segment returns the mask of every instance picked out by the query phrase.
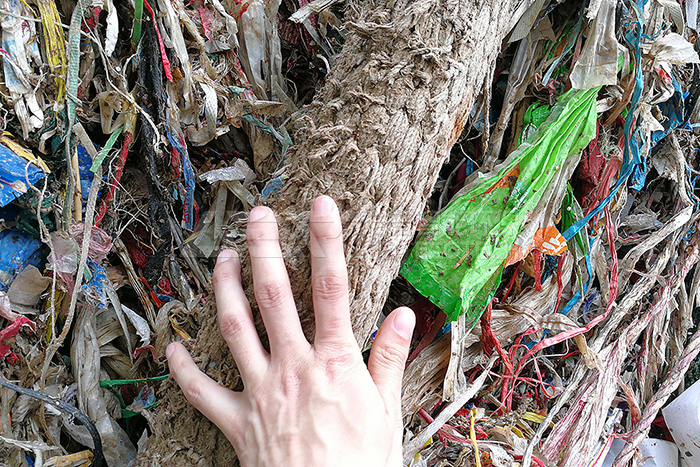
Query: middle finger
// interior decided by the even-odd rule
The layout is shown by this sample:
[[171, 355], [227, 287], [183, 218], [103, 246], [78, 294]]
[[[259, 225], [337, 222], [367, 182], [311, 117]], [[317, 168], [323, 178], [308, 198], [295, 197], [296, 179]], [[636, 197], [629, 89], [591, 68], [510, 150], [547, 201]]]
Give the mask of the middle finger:
[[262, 206], [257, 206], [250, 212], [247, 233], [247, 242], [251, 260], [255, 296], [270, 342], [270, 349], [272, 358], [280, 350], [286, 353], [291, 349], [302, 350], [310, 346], [303, 333], [294, 301], [279, 242], [279, 234], [274, 214], [269, 208]]

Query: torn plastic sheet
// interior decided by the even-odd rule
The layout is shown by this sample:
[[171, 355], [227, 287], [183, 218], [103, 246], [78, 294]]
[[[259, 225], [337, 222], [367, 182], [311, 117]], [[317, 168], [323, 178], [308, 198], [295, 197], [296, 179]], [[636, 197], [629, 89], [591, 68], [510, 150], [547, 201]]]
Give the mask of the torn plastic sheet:
[[[91, 235], [88, 250], [88, 256], [93, 260], [98, 262], [104, 259], [110, 251], [112, 247], [112, 237], [103, 230], [93, 225], [90, 230]], [[78, 244], [82, 244], [85, 230], [85, 227], [83, 223], [75, 223], [70, 228], [70, 233]]]
[[[567, 241], [575, 236], [589, 221], [606, 207], [617, 193], [620, 187], [631, 178], [630, 189], [638, 191], [643, 188], [646, 172], [646, 165], [640, 154], [640, 142], [642, 138], [639, 126], [633, 129], [635, 120], [635, 116], [644, 88], [644, 77], [642, 73], [641, 50], [640, 46], [642, 31], [640, 22], [633, 22], [627, 25], [628, 29], [625, 33], [625, 41], [633, 49], [635, 62], [635, 85], [630, 102], [630, 106], [623, 126], [624, 144], [623, 161], [617, 181], [607, 196], [593, 209], [563, 232], [563, 236]], [[567, 307], [581, 298], [575, 295], [567, 305]]]
[[[26, 327], [33, 331], [36, 329], [36, 324], [24, 316], [19, 316], [8, 326], [0, 331], [0, 360], [12, 355], [10, 341], [18, 335], [21, 329]], [[16, 359], [15, 355], [14, 359]]]
[[204, 94], [203, 101], [206, 121], [207, 139], [202, 142], [208, 142], [217, 137], [217, 128], [218, 100], [217, 94], [214, 87], [204, 82], [198, 82]]
[[555, 225], [555, 220], [566, 192], [567, 182], [571, 177], [579, 161], [577, 157], [571, 157], [564, 161], [554, 177], [546, 187], [544, 193], [532, 213], [526, 221], [516, 239], [505, 261], [505, 266], [514, 264], [525, 259], [534, 249], [553, 257], [559, 256], [567, 250], [567, 243]]
[[176, 151], [180, 158], [184, 177], [184, 186], [182, 190], [183, 198], [183, 208], [182, 221], [185, 228], [192, 229], [194, 222], [194, 206], [195, 174], [189, 156], [186, 145], [183, 140], [181, 133], [175, 134], [171, 128], [168, 128], [167, 135], [174, 151]]
[[650, 210], [642, 205], [640, 208], [643, 212], [628, 215], [620, 222], [620, 227], [624, 227], [629, 231], [636, 233], [642, 231], [653, 229], [654, 230], [661, 228], [663, 225], [658, 219], [658, 214]]
[[683, 65], [693, 63], [700, 63], [700, 59], [692, 44], [676, 33], [670, 33], [656, 38], [652, 44], [649, 54], [655, 57], [656, 62], [666, 62], [679, 65]]
[[658, 108], [665, 118], [662, 124], [665, 129], [652, 132], [650, 143], [652, 148], [661, 140], [682, 123], [684, 119], [684, 103], [685, 97], [674, 75], [669, 73], [673, 85], [674, 93], [670, 99], [664, 102], [658, 103]]
[[10, 92], [14, 105], [14, 109], [22, 127], [23, 134], [26, 140], [29, 133], [42, 127], [44, 123], [44, 114], [40, 105], [31, 79], [34, 75], [32, 64], [42, 65], [42, 61], [37, 38], [36, 23], [22, 18], [32, 17], [33, 13], [25, 3], [20, 0], [5, 0], [3, 4], [4, 9], [8, 9], [11, 13], [2, 16], [1, 26], [2, 34], [2, 46], [0, 50], [0, 55], [3, 59], [3, 67], [4, 83]]
[[246, 186], [255, 178], [255, 174], [242, 159], [236, 159], [233, 165], [224, 168], [216, 169], [200, 174], [198, 178], [209, 183], [213, 183], [221, 181], [242, 181]]
[[72, 284], [72, 274], [77, 271], [78, 259], [78, 245], [74, 238], [62, 235], [58, 231], [51, 234], [53, 248], [48, 257], [47, 269], [56, 272], [66, 284]]
[[93, 164], [93, 160], [88, 153], [87, 149], [81, 145], [77, 145], [77, 153], [79, 173], [80, 183], [80, 191], [84, 206], [87, 201], [95, 174], [90, 170]]
[[537, 27], [521, 40], [515, 53], [509, 72], [505, 93], [503, 99], [504, 103], [495, 129], [492, 133], [488, 153], [488, 157], [495, 160], [496, 155], [500, 153], [504, 135], [510, 126], [511, 117], [516, 105], [523, 99], [528, 85], [533, 82], [533, 66], [538, 48], [538, 43], [543, 40], [556, 40], [549, 18], [545, 16], [539, 23]]
[[[213, 10], [207, 10], [199, 6], [199, 14], [202, 19], [203, 27], [205, 22], [210, 22], [210, 19], [205, 19], [206, 16], [214, 17], [213, 9], [224, 19], [225, 28], [221, 27], [214, 31], [212, 31], [210, 26], [205, 29], [205, 33], [207, 40], [205, 47], [206, 53], [211, 53], [239, 48], [237, 36], [238, 28], [235, 18], [229, 14], [219, 0], [210, 0]], [[208, 35], [206, 31], [209, 30]]]
[[617, 2], [613, 0], [602, 0], [598, 7], [598, 11], [595, 19], [587, 30], [586, 43], [571, 72], [570, 77], [572, 87], [576, 89], [587, 89], [600, 86], [617, 84], [618, 52], [619, 44], [615, 36], [615, 10]]
[[[52, 446], [40, 441], [23, 441], [0, 435], [0, 441], [26, 451], [31, 451], [34, 455], [34, 463], [28, 463], [32, 467], [39, 465], [42, 467], [57, 467], [57, 465], [49, 462], [43, 464], [44, 452], [59, 451], [62, 449], [58, 446]], [[31, 459], [28, 455], [25, 459], [29, 460]]]
[[55, 2], [40, 1], [35, 4], [38, 9], [41, 18], [43, 39], [43, 49], [51, 72], [55, 75], [54, 82], [57, 88], [56, 98], [53, 108], [57, 112], [63, 103], [64, 96], [66, 69], [65, 36], [63, 30], [60, 16]]
[[561, 39], [566, 39], [567, 41], [559, 56], [555, 58], [547, 70], [544, 74], [540, 83], [543, 86], [547, 86], [555, 70], [559, 67], [560, 63], [569, 53], [574, 47], [579, 36], [579, 32], [581, 29], [585, 15], [581, 14], [578, 20], [570, 30], [566, 31], [566, 36]]
[[508, 39], [509, 43], [524, 39], [532, 30], [538, 18], [542, 17], [542, 10], [545, 5], [545, 0], [537, 0], [530, 5], [513, 29], [509, 38]]
[[150, 342], [151, 338], [151, 333], [150, 328], [147, 321], [135, 312], [122, 303], [121, 307], [124, 313], [129, 320], [135, 328], [137, 334], [141, 340], [141, 345], [142, 347], [146, 345]]
[[[570, 184], [567, 184], [567, 191], [562, 201], [561, 214], [561, 227], [565, 230], [575, 222], [575, 221], [583, 216], [583, 210], [573, 193], [573, 190]], [[573, 237], [573, 242], [567, 242], [567, 247], [573, 254], [576, 258], [585, 257], [590, 254], [590, 245], [588, 235], [585, 228]]]
[[686, 23], [684, 17], [681, 6], [676, 0], [657, 0], [655, 3], [662, 6], [664, 10], [664, 17], [670, 16], [671, 19], [676, 28], [677, 32], [682, 36], [684, 35]]
[[[525, 222], [513, 246], [506, 259], [505, 266], [512, 265], [525, 259], [533, 250], [537, 250], [547, 255], [558, 256], [565, 252], [567, 248], [566, 242], [555, 225], [555, 221], [567, 189], [567, 182], [571, 177], [579, 162], [579, 158], [569, 157], [561, 166], [545, 189], [544, 193], [532, 213]], [[529, 107], [525, 117], [526, 128], [520, 138], [532, 143], [531, 138], [537, 134], [537, 129], [547, 121], [551, 111], [550, 107], [534, 103]]]
[[569, 157], [579, 158], [580, 152], [595, 136], [596, 103], [597, 89], [582, 91], [570, 91], [562, 95], [547, 121], [534, 136], [531, 143], [525, 143], [509, 156], [492, 175], [477, 179], [472, 186], [464, 189], [441, 214], [436, 217], [426, 229], [402, 266], [401, 273], [420, 293], [442, 308], [452, 321], [465, 314], [471, 324], [475, 322], [492, 296], [508, 255], [526, 220], [547, 190], [548, 185]]
[[310, 2], [303, 5], [295, 12], [289, 17], [289, 20], [296, 23], [301, 23], [308, 19], [312, 14], [317, 14], [324, 10], [326, 10], [339, 1], [340, 0], [314, 0]]
[[19, 272], [8, 289], [7, 294], [13, 308], [26, 313], [31, 311], [35, 312], [34, 307], [38, 304], [41, 294], [48, 288], [51, 283], [51, 279], [42, 275], [40, 271], [34, 266], [30, 264], [25, 267], [21, 272]]
[[15, 143], [5, 134], [0, 140], [0, 207], [5, 206], [15, 199], [24, 194], [38, 181], [44, 178], [49, 171], [48, 168], [42, 160], [33, 156], [33, 154]]
[[697, 30], [698, 18], [698, 0], [686, 0], [684, 3], [685, 7], [686, 15], [687, 26], [692, 29]]
[[126, 410], [133, 412], [139, 412], [146, 409], [153, 407], [157, 401], [155, 395], [155, 390], [150, 386], [146, 384], [142, 387], [133, 403], [126, 407], [125, 411]]
[[238, 21], [238, 35], [240, 43], [239, 53], [242, 66], [257, 96], [276, 101], [292, 103], [286, 93], [285, 80], [281, 73], [282, 58], [281, 53], [281, 47], [276, 17], [281, 2], [277, 0], [265, 3], [260, 0], [252, 0], [248, 5], [247, 9], [243, 10]]
[[672, 65], [665, 63], [663, 63], [654, 69], [652, 73], [649, 74], [649, 82], [650, 92], [645, 98], [645, 102], [641, 103], [647, 105], [649, 109], [657, 104], [668, 101], [672, 97], [676, 90], [674, 87], [672, 76]]
[[84, 467], [86, 463], [91, 462], [95, 458], [91, 450], [84, 450], [76, 453], [58, 456], [50, 458], [44, 465], [44, 467]]
[[[216, 188], [216, 196], [212, 203], [203, 220], [201, 229], [190, 237], [187, 241], [192, 241], [195, 246], [200, 250], [205, 257], [211, 257], [215, 250], [219, 248], [225, 232], [225, 227], [229, 221], [231, 213], [235, 211], [235, 206], [236, 198], [242, 203], [245, 210], [250, 210], [255, 203], [255, 198], [239, 180], [221, 181]], [[234, 196], [229, 196], [230, 191]]]
[[123, 97], [114, 91], [104, 91], [98, 94], [101, 126], [103, 134], [113, 134], [118, 128], [123, 127], [126, 116], [125, 112], [130, 106], [125, 105]]
[[80, 306], [70, 349], [73, 375], [77, 384], [77, 395], [78, 407], [93, 420], [102, 440], [102, 445], [107, 462], [110, 467], [130, 467], [136, 464], [136, 450], [124, 431], [109, 414], [104, 391], [99, 384], [101, 366], [100, 361], [100, 351], [96, 335], [95, 312], [89, 307]]
[[[610, 189], [622, 163], [623, 139], [619, 140], [615, 147], [613, 138], [606, 140], [606, 136], [599, 134], [600, 122], [597, 122], [597, 136], [584, 151], [578, 169], [578, 175], [581, 181], [580, 193], [581, 199], [581, 205], [585, 213], [596, 207], [609, 194]], [[601, 149], [601, 144], [607, 145], [605, 155]]]
[[285, 181], [288, 179], [288, 175], [281, 175], [272, 179], [266, 183], [261, 192], [261, 199], [266, 200], [275, 195], [279, 193], [284, 185]]
[[39, 268], [43, 268], [43, 260], [44, 256], [41, 242], [25, 232], [17, 229], [8, 229], [0, 232], [0, 291], [7, 291], [17, 274], [24, 270], [27, 266], [31, 265]]
[[105, 42], [105, 52], [107, 56], [111, 56], [115, 52], [118, 37], [119, 25], [117, 12], [113, 0], [104, 0], [106, 8], [108, 12], [106, 21]]
[[105, 268], [94, 261], [88, 259], [87, 264], [90, 274], [89, 278], [82, 286], [83, 291], [87, 299], [98, 308], [104, 308], [107, 304], [107, 298], [104, 284], [107, 279]]
[[4, 318], [10, 322], [14, 322], [20, 315], [16, 313], [11, 310], [11, 303], [8, 295], [3, 292], [0, 292], [0, 318]]

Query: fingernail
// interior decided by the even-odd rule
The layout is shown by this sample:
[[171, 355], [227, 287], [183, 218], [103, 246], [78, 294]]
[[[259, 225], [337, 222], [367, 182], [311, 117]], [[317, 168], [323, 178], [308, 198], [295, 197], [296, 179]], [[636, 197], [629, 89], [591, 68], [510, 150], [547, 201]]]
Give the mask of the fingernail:
[[322, 216], [327, 216], [331, 214], [335, 206], [333, 199], [327, 196], [321, 196], [315, 200], [312, 206], [312, 210], [315, 215]]
[[249, 215], [249, 222], [254, 222], [263, 219], [267, 214], [268, 209], [263, 206], [259, 206], [252, 209]]
[[411, 339], [413, 332], [415, 324], [415, 315], [411, 308], [403, 307], [399, 309], [398, 314], [394, 319], [392, 324], [394, 331], [402, 337], [406, 339]]
[[220, 252], [217, 258], [217, 264], [222, 263], [223, 263], [230, 260], [231, 259], [238, 257], [238, 253], [234, 250], [224, 250]]
[[166, 358], [169, 359], [172, 355], [175, 349], [175, 345], [173, 342], [166, 347], [165, 354]]

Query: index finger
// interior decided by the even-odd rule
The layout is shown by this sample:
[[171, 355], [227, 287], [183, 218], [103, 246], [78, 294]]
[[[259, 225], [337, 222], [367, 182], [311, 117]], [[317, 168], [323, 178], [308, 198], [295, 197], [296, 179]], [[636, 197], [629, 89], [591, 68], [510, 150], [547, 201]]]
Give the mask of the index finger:
[[241, 413], [242, 401], [240, 393], [236, 393], [222, 386], [200, 371], [192, 358], [181, 343], [171, 343], [166, 349], [166, 356], [171, 374], [182, 390], [188, 401], [206, 417], [215, 424], [228, 436], [236, 434], [239, 428], [237, 422], [241, 418], [237, 415]]

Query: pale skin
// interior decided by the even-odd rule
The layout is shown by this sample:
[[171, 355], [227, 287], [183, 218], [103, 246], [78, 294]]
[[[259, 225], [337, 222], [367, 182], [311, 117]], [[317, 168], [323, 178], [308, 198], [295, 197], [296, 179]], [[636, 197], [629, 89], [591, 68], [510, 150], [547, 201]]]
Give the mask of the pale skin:
[[255, 298], [269, 338], [269, 353], [263, 347], [255, 328], [250, 306], [242, 289], [239, 257], [235, 251], [225, 250], [218, 256], [213, 279], [220, 330], [238, 366], [244, 385], [243, 392], [235, 392], [218, 384], [200, 371], [185, 348], [179, 343], [171, 343], [166, 350], [170, 370], [189, 402], [218, 427], [232, 444], [243, 467], [272, 466], [402, 466], [401, 383], [415, 321], [413, 311], [404, 307], [394, 310], [385, 320], [372, 348], [368, 365], [364, 363], [351, 329], [346, 266], [343, 249], [342, 229], [338, 208], [330, 197], [322, 196], [314, 201], [310, 214], [312, 283], [316, 330], [314, 342], [309, 344], [302, 331], [281, 252], [274, 214], [269, 208], [258, 206], [251, 211], [247, 231], [247, 243], [252, 267]]

